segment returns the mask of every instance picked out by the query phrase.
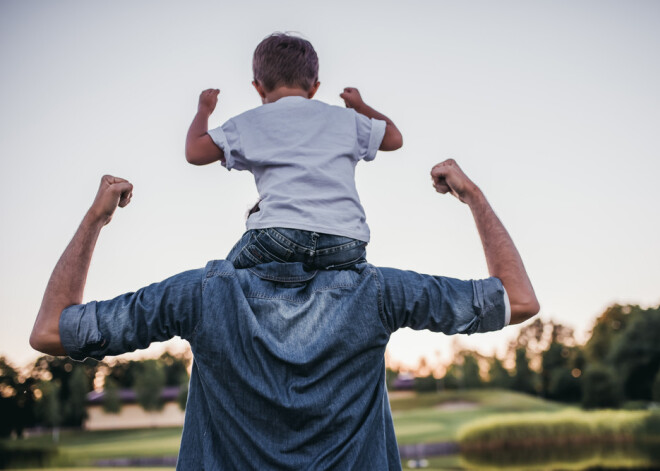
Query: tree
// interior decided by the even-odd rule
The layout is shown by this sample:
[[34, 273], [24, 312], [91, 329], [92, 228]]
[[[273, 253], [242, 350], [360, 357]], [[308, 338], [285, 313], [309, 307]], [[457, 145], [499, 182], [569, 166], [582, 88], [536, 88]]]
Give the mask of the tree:
[[188, 377], [187, 369], [190, 359], [188, 355], [184, 354], [177, 356], [174, 355], [169, 352], [165, 352], [158, 359], [163, 366], [166, 379], [165, 380], [165, 386], [179, 386], [182, 376], [184, 375]]
[[[33, 379], [40, 381], [57, 382], [59, 389], [59, 402], [62, 407], [61, 422], [62, 426], [80, 427], [86, 412], [84, 407], [86, 394], [93, 389], [93, 380], [99, 363], [89, 359], [81, 363], [66, 357], [41, 356], [36, 362], [32, 372]], [[72, 381], [72, 377], [75, 373], [76, 378]]]
[[546, 397], [559, 401], [571, 403], [579, 403], [582, 397], [582, 385], [581, 377], [575, 375], [576, 369], [569, 366], [554, 369], [551, 374]]
[[612, 371], [608, 367], [596, 364], [588, 367], [584, 374], [582, 383], [583, 387], [582, 406], [586, 409], [619, 408], [621, 401], [621, 396], [619, 384], [616, 379]]
[[529, 394], [535, 394], [534, 380], [535, 381], [534, 373], [530, 368], [525, 348], [518, 348], [515, 353], [515, 373], [512, 380], [512, 389], [521, 392]]
[[136, 394], [138, 403], [143, 407], [145, 411], [153, 411], [160, 410], [164, 407], [164, 403], [162, 399], [162, 391], [165, 384], [166, 378], [163, 366], [156, 360], [146, 360], [142, 362], [140, 375], [136, 378], [134, 387]]
[[660, 403], [660, 372], [659, 370], [654, 379], [653, 386], [653, 401], [657, 403]]
[[34, 407], [35, 403], [33, 391], [34, 380], [22, 377], [4, 357], [0, 357], [0, 437], [8, 437], [13, 431], [16, 435], [21, 436], [24, 428], [34, 423]]
[[121, 389], [128, 389], [133, 388], [136, 380], [141, 375], [142, 361], [117, 361], [112, 366], [106, 365], [110, 372], [109, 376], [115, 380], [120, 390]]
[[89, 382], [82, 365], [74, 365], [72, 372], [68, 380], [68, 387], [69, 395], [66, 399], [64, 404], [66, 423], [70, 426], [81, 427], [84, 421], [87, 417], [86, 404], [86, 397], [89, 390]]
[[623, 306], [616, 304], [606, 309], [605, 312], [598, 317], [592, 330], [591, 335], [585, 346], [585, 352], [588, 360], [592, 363], [599, 363], [604, 364], [616, 340], [626, 328], [630, 320], [639, 310], [639, 306]]
[[122, 405], [120, 396], [118, 382], [109, 375], [105, 377], [104, 384], [104, 391], [102, 408], [107, 413], [118, 414], [121, 410]]
[[550, 392], [549, 394], [551, 379], [555, 374], [556, 371], [565, 370], [567, 367], [570, 350], [565, 346], [557, 342], [552, 342], [548, 349], [542, 353], [542, 358], [541, 363], [542, 367], [541, 374], [541, 389], [543, 396], [550, 397]]
[[392, 389], [394, 382], [398, 376], [398, 371], [387, 367], [386, 370], [386, 381], [387, 389], [390, 390]]
[[618, 380], [622, 385], [624, 395], [627, 399], [650, 401], [653, 395], [653, 381], [660, 368], [660, 342], [658, 342], [658, 333], [660, 333], [660, 307], [652, 309], [642, 310], [637, 308], [631, 312], [629, 322], [624, 331], [617, 337], [607, 358], [608, 362], [612, 364], [619, 375]]
[[39, 421], [47, 427], [53, 428], [53, 441], [58, 441], [59, 435], [58, 429], [62, 422], [61, 404], [60, 397], [61, 388], [58, 380], [53, 381], [41, 381], [37, 386], [41, 393], [41, 397], [37, 404], [36, 410]]
[[479, 366], [477, 358], [473, 355], [467, 352], [463, 356], [463, 363], [462, 367], [463, 373], [463, 384], [465, 388], [478, 388], [482, 386], [482, 381], [481, 379]]
[[189, 378], [187, 372], [183, 372], [179, 378], [179, 393], [177, 399], [180, 409], [185, 411], [187, 403], [188, 392], [189, 386]]
[[457, 365], [452, 363], [447, 369], [445, 375], [443, 379], [443, 384], [446, 389], [458, 389], [462, 388], [463, 382], [462, 373], [461, 368]]
[[511, 385], [512, 380], [509, 372], [504, 366], [501, 360], [496, 357], [494, 357], [491, 362], [489, 370], [489, 386], [496, 388], [509, 389]]
[[439, 387], [439, 383], [437, 379], [431, 374], [427, 375], [429, 376], [416, 377], [414, 381], [414, 388], [416, 392], [423, 393], [434, 392], [438, 391]]

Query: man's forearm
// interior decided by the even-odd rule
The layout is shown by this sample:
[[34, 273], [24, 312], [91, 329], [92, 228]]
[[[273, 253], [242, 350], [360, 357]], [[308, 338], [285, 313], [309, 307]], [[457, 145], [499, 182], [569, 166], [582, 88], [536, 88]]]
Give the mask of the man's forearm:
[[65, 308], [82, 302], [86, 279], [95, 245], [104, 222], [96, 219], [88, 211], [71, 241], [57, 263], [50, 278], [35, 322], [30, 340], [32, 347], [42, 352], [54, 355], [62, 355], [66, 354], [60, 340], [59, 327], [60, 315]]
[[117, 207], [124, 207], [130, 203], [133, 187], [131, 183], [121, 178], [105, 175], [102, 179], [96, 196], [74, 236], [57, 263], [49, 280], [30, 338], [30, 343], [33, 348], [47, 354], [62, 355], [66, 353], [60, 340], [59, 324], [61, 313], [67, 307], [81, 302], [91, 259], [101, 228], [111, 220]]
[[472, 212], [483, 246], [490, 275], [499, 278], [507, 291], [511, 305], [511, 324], [516, 324], [524, 321], [536, 314], [539, 310], [539, 305], [532, 286], [523, 264], [522, 260], [509, 234], [478, 187], [474, 186], [466, 197], [466, 201]]

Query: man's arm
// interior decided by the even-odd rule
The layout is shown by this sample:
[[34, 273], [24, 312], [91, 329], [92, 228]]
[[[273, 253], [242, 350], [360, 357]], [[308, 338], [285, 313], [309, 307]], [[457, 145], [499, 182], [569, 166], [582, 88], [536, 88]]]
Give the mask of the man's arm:
[[216, 145], [208, 134], [208, 119], [215, 109], [218, 99], [219, 89], [207, 89], [202, 92], [199, 99], [198, 110], [190, 126], [187, 134], [185, 150], [186, 160], [190, 163], [196, 165], [205, 165], [219, 160], [224, 162], [224, 152]]
[[87, 275], [96, 242], [102, 227], [110, 221], [117, 206], [124, 207], [131, 201], [133, 185], [124, 179], [105, 175], [102, 180], [93, 204], [87, 212], [74, 236], [57, 263], [49, 281], [30, 338], [30, 343], [33, 348], [44, 353], [54, 355], [62, 355], [66, 354], [61, 342], [59, 328], [60, 315], [66, 307], [81, 303]]
[[369, 106], [363, 101], [359, 92], [356, 88], [347, 87], [340, 96], [345, 102], [346, 107], [354, 109], [359, 113], [367, 117], [382, 120], [386, 122], [386, 130], [381, 144], [378, 150], [387, 151], [391, 151], [396, 150], [402, 147], [403, 142], [401, 133], [392, 121], [387, 117]]
[[440, 193], [450, 193], [469, 206], [474, 218], [483, 246], [490, 275], [500, 279], [508, 295], [511, 308], [511, 324], [521, 323], [537, 314], [540, 309], [539, 304], [521, 258], [510, 236], [481, 191], [463, 172], [453, 159], [449, 159], [433, 167], [431, 173], [435, 189]]

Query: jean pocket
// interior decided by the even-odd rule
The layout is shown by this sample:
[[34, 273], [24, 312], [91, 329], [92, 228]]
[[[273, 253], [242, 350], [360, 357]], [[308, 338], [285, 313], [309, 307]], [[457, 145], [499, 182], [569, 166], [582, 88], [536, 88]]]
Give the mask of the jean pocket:
[[261, 255], [270, 259], [269, 261], [286, 262], [291, 261], [294, 254], [292, 250], [271, 236], [270, 231], [268, 230], [261, 230], [259, 233], [253, 246], [258, 249]]

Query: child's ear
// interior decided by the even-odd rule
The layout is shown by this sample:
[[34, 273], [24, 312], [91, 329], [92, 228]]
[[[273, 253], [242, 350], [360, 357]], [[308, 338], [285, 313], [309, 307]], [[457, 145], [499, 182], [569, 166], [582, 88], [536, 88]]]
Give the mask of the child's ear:
[[311, 99], [315, 95], [319, 88], [321, 83], [318, 81], [309, 89], [308, 94], [308, 98]]
[[252, 80], [252, 84], [262, 99], [262, 103], [266, 98], [266, 93], [263, 87], [257, 80]]

